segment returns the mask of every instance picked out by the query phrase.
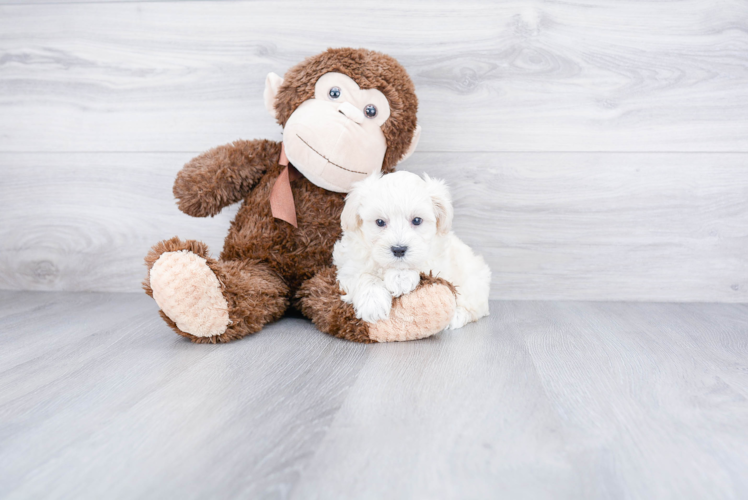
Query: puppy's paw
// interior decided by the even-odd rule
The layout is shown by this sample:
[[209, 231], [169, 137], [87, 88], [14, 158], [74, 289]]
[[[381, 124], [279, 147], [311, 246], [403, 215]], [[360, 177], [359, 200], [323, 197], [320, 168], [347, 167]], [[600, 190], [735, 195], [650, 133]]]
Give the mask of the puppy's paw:
[[374, 323], [388, 318], [391, 310], [392, 302], [392, 295], [383, 287], [379, 286], [375, 286], [360, 292], [357, 297], [353, 302], [354, 308], [356, 312], [356, 317], [370, 323]]
[[420, 281], [420, 272], [413, 270], [409, 270], [387, 269], [384, 274], [384, 283], [387, 290], [391, 293], [393, 297], [398, 297], [414, 290], [418, 285]]
[[448, 327], [451, 330], [458, 329], [464, 326], [471, 321], [471, 315], [465, 308], [458, 306], [456, 309], [451, 321]]

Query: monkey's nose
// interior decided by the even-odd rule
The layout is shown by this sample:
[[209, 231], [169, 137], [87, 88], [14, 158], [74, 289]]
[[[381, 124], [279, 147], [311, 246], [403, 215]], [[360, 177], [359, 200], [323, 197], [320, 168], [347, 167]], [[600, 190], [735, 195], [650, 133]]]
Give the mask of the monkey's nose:
[[406, 246], [393, 246], [392, 245], [391, 250], [394, 256], [400, 258], [404, 257], [404, 256], [407, 251], [408, 247]]
[[356, 123], [361, 124], [365, 118], [362, 110], [357, 108], [348, 102], [342, 102], [338, 107], [338, 111]]

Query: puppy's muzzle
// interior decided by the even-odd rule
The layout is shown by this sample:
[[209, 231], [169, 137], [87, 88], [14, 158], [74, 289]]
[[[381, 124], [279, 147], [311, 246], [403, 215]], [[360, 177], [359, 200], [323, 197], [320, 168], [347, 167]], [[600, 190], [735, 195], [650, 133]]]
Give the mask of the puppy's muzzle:
[[395, 257], [400, 258], [404, 257], [409, 247], [405, 246], [392, 246], [391, 249], [392, 252]]

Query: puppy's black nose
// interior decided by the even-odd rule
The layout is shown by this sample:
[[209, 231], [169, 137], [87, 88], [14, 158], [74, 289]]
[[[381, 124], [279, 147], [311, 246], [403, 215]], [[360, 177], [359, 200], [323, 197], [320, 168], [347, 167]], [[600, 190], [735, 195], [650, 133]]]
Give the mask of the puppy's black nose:
[[407, 246], [393, 246], [392, 245], [391, 250], [395, 257], [396, 257], [400, 258], [404, 256], [408, 248]]

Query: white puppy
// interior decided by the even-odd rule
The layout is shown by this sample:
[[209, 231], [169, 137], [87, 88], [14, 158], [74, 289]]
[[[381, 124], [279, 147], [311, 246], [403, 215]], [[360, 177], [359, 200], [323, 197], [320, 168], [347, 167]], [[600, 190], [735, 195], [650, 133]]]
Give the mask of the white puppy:
[[412, 291], [419, 284], [421, 272], [434, 274], [452, 283], [457, 289], [456, 312], [448, 328], [455, 329], [489, 314], [490, 269], [481, 257], [476, 255], [451, 230], [453, 210], [448, 189], [443, 181], [407, 172], [398, 172], [386, 175], [375, 174], [356, 184], [347, 198], [341, 217], [343, 236], [334, 246], [333, 261], [337, 269], [337, 278], [345, 294], [343, 300], [353, 305], [358, 318], [371, 323], [388, 318], [393, 298]]

